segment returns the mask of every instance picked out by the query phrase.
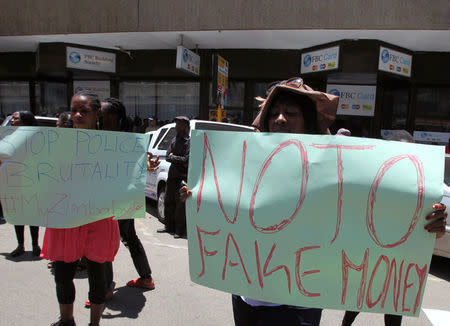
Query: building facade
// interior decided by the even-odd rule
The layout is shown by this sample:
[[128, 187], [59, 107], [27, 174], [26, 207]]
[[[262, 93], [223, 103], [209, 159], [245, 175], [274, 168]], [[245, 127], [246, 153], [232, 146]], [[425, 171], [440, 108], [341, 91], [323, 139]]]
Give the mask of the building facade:
[[[1, 0], [3, 18], [0, 22], [0, 113], [7, 115], [17, 110], [29, 109], [39, 115], [52, 115], [68, 110], [70, 98], [77, 90], [90, 89], [103, 97], [114, 96], [123, 101], [130, 116], [168, 121], [181, 114], [206, 119], [217, 109], [216, 90], [217, 67], [212, 59], [218, 54], [228, 61], [228, 87], [223, 107], [228, 121], [250, 125], [258, 110], [257, 96], [264, 96], [269, 82], [300, 76], [315, 89], [332, 92], [340, 96], [338, 117], [332, 128], [348, 127], [356, 136], [379, 137], [393, 129], [407, 129], [420, 141], [447, 144], [450, 131], [450, 10], [447, 1], [379, 1], [369, 4], [354, 0], [305, 3], [291, 0], [269, 1], [193, 1], [189, 2], [140, 0], [132, 1], [17, 1], [13, 3]], [[188, 48], [200, 57], [199, 74], [193, 74], [176, 68], [178, 45]]]

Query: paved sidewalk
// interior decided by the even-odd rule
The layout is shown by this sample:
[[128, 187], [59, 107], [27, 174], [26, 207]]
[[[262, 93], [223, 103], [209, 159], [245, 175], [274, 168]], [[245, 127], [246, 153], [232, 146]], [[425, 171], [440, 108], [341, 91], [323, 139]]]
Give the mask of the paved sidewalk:
[[[128, 251], [122, 244], [114, 263], [114, 277], [116, 288], [114, 298], [107, 303], [102, 322], [104, 326], [150, 325], [167, 326], [183, 325], [208, 326], [220, 326], [233, 325], [230, 294], [225, 293], [194, 284], [189, 278], [188, 265], [187, 240], [174, 238], [167, 234], [160, 234], [155, 231], [162, 226], [157, 219], [148, 214], [146, 219], [136, 219], [136, 230], [147, 252], [156, 283], [156, 290], [146, 291], [126, 287], [125, 282], [137, 276]], [[0, 326], [49, 325], [58, 319], [58, 309], [52, 272], [47, 269], [47, 261], [34, 258], [31, 254], [29, 229], [25, 228], [26, 254], [15, 259], [9, 257], [9, 253], [17, 246], [13, 225], [6, 224], [0, 226], [0, 267], [1, 283], [0, 299], [1, 305]], [[428, 279], [423, 307], [428, 308], [450, 310], [450, 278], [449, 261], [439, 259]], [[75, 306], [75, 314], [77, 325], [88, 325], [89, 310], [84, 308], [83, 303], [87, 298], [88, 285], [86, 272], [81, 272], [76, 275], [75, 283], [77, 291]], [[343, 315], [343, 311], [325, 310], [321, 325], [330, 326], [339, 326]], [[362, 313], [353, 325], [384, 325], [382, 315]], [[422, 311], [419, 318], [404, 318], [403, 326], [432, 325]], [[40, 228], [40, 244], [44, 235], [44, 228]], [[151, 204], [147, 209], [154, 213], [155, 207]]]

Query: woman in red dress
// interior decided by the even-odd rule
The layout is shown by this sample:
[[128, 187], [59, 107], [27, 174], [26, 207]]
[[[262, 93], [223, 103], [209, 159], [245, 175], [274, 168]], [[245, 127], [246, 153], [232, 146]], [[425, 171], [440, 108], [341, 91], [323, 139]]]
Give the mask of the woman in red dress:
[[[56, 326], [71, 326], [75, 325], [73, 314], [73, 304], [75, 297], [75, 287], [73, 281], [77, 267], [78, 260], [84, 256], [87, 260], [87, 265], [89, 285], [89, 300], [91, 304], [89, 325], [98, 326], [101, 318], [107, 291], [107, 281], [105, 276], [106, 262], [113, 261], [119, 247], [120, 238], [118, 225], [117, 221], [111, 217], [78, 227], [66, 229], [59, 229], [47, 228], [44, 239], [41, 257], [54, 261], [56, 290], [60, 311], [60, 320], [51, 325]], [[96, 129], [99, 115], [100, 101], [96, 95], [86, 92], [79, 92], [72, 97], [70, 108], [74, 128], [89, 129]]]

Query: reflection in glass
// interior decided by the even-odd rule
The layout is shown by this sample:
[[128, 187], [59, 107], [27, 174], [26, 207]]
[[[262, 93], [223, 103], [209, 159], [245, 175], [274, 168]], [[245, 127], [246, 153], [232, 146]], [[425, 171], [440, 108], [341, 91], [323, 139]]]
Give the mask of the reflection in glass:
[[406, 88], [396, 88], [392, 89], [385, 89], [383, 99], [383, 129], [405, 129], [406, 125], [408, 106], [408, 102], [409, 90]]
[[67, 94], [67, 85], [64, 83], [40, 82], [35, 85], [35, 91], [36, 107], [37, 115], [48, 116], [56, 116], [57, 113], [60, 113], [65, 111], [69, 111], [69, 106], [67, 102], [68, 101]]
[[132, 117], [148, 118], [153, 117], [160, 121], [172, 121], [174, 117], [181, 115], [187, 116], [191, 118], [198, 116], [199, 108], [200, 86], [198, 82], [121, 82], [119, 89], [119, 98], [124, 103], [128, 115]]
[[449, 116], [450, 100], [450, 88], [443, 88], [418, 88], [417, 93], [416, 111], [415, 126], [415, 130], [443, 132], [450, 132], [450, 120]]
[[4, 115], [6, 116], [15, 112], [16, 111], [30, 110], [29, 86], [29, 82], [14, 82], [6, 81], [4, 82], [0, 82], [0, 114]]

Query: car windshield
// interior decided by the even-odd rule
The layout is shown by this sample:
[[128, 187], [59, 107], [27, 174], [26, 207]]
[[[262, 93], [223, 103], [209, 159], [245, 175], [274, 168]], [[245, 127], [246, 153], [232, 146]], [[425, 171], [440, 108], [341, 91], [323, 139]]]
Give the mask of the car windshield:
[[11, 114], [9, 117], [8, 115], [1, 125], [4, 126], [8, 126], [10, 125], [10, 121], [12, 118]]
[[229, 125], [231, 124], [221, 123], [210, 123], [196, 122], [195, 127], [196, 130], [207, 130], [228, 131], [233, 131], [250, 132], [254, 131], [253, 129], [245, 126]]
[[170, 128], [169, 130], [158, 146], [158, 150], [167, 150], [172, 140], [176, 135], [176, 131], [175, 128]]
[[153, 147], [154, 149], [160, 140], [164, 135], [167, 129], [168, 128], [162, 128], [160, 131], [158, 136], [154, 143]]

